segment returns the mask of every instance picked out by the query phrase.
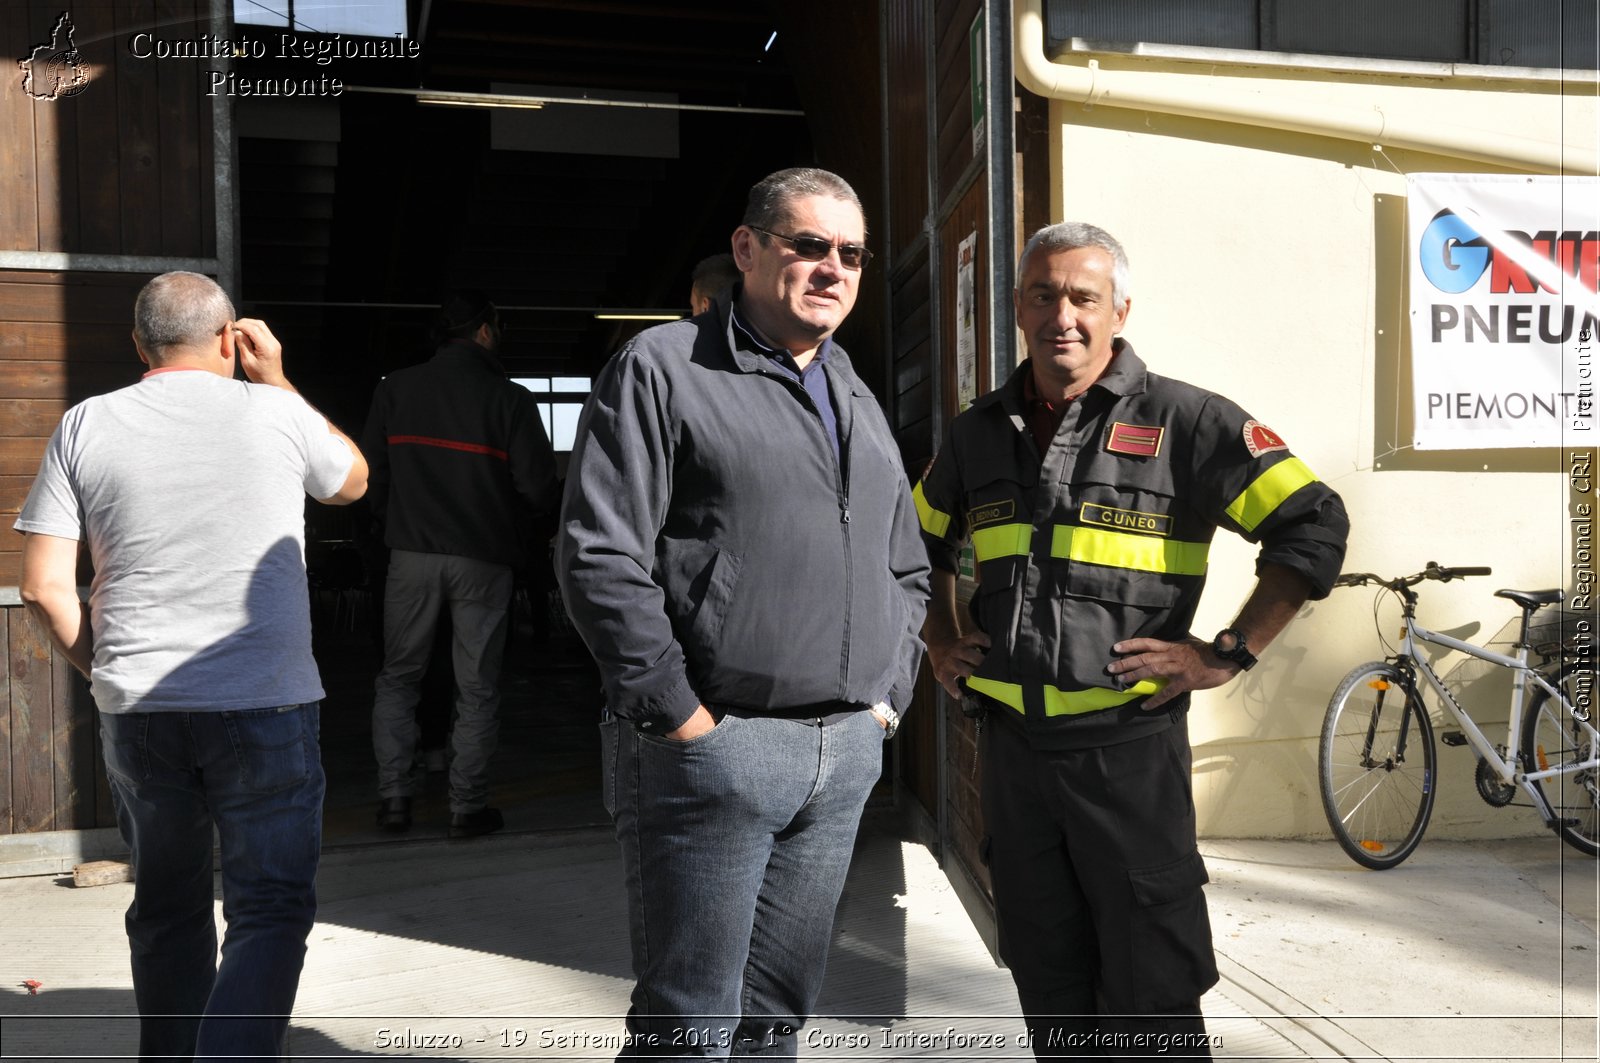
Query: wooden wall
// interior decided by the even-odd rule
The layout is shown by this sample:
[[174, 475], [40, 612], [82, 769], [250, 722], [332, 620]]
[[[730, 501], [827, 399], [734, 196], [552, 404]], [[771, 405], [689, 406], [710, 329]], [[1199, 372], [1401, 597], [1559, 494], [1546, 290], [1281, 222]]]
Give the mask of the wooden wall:
[[56, 21], [68, 8], [76, 29], [74, 41], [90, 72], [90, 82], [73, 96], [39, 101], [25, 94], [15, 66], [0, 86], [0, 171], [6, 188], [5, 209], [0, 209], [0, 249], [207, 257], [215, 254], [210, 100], [204, 94], [201, 61], [137, 59], [128, 44], [135, 33], [148, 29], [170, 39], [208, 31], [210, 0], [101, 0], [73, 5], [56, 0], [9, 0], [0, 7], [0, 58], [19, 59], [49, 40]]
[[0, 270], [0, 586], [16, 586], [22, 536], [11, 528], [34, 477], [45, 445], [67, 407], [86, 398], [137, 382], [143, 369], [130, 340], [133, 300], [150, 275], [142, 274]]
[[[942, 204], [954, 193], [974, 158], [973, 131], [970, 95], [973, 81], [969, 53], [969, 37], [973, 21], [982, 7], [981, 0], [955, 0], [936, 5], [934, 65], [936, 140], [934, 147], [937, 179], [937, 201]], [[1009, 92], [1010, 86], [1002, 86], [1000, 90]]]
[[135, 33], [148, 29], [165, 38], [191, 38], [210, 31], [210, 0], [102, 0], [68, 5], [56, 0], [8, 0], [0, 6], [0, 59], [12, 64], [51, 39], [57, 20], [65, 10], [75, 26], [73, 41], [90, 80], [75, 94], [38, 100], [25, 93], [17, 66], [0, 80], [0, 255], [0, 427], [0, 644], [6, 651], [4, 676], [0, 676], [0, 834], [106, 826], [113, 822], [96, 749], [94, 709], [84, 681], [49, 648], [14, 596], [22, 537], [11, 529], [49, 437], [66, 408], [80, 400], [136, 382], [142, 370], [130, 340], [134, 295], [156, 271], [215, 260], [217, 253], [212, 101], [204, 95], [203, 62], [135, 58], [128, 44]]
[[[932, 4], [894, 2], [883, 5], [885, 115], [887, 120], [884, 183], [887, 191], [886, 224], [881, 240], [887, 297], [889, 380], [887, 386], [890, 423], [911, 480], [918, 480], [934, 453], [932, 435], [933, 379], [929, 243], [926, 232], [929, 169], [927, 159], [927, 44], [932, 18]], [[930, 670], [924, 665], [913, 706], [898, 736], [900, 781], [931, 819], [939, 805], [937, 697]]]
[[[134, 58], [129, 42], [142, 29], [170, 38], [206, 31], [210, 0], [102, 0], [72, 7], [73, 41], [89, 74], [88, 84], [71, 96], [41, 100], [24, 93], [21, 75], [0, 78], [0, 251], [96, 256], [100, 267], [137, 256], [202, 260], [216, 255], [211, 101], [205, 97], [201, 62]], [[137, 380], [139, 365], [129, 340], [133, 297], [151, 273], [50, 269], [0, 269], [0, 586], [14, 586], [20, 538], [10, 527], [49, 435], [69, 404]], [[0, 56], [23, 57], [48, 40], [65, 7], [54, 0], [10, 0], [0, 11]]]
[[0, 644], [6, 648], [7, 672], [0, 680], [0, 834], [115, 826], [98, 736], [96, 716], [86, 681], [58, 654], [53, 654], [39, 626], [19, 607], [0, 608]]
[[[975, 299], [979, 389], [988, 389], [990, 316], [1002, 306], [990, 290], [988, 183], [982, 147], [974, 142], [970, 43], [973, 21], [983, 7], [981, 0], [956, 0], [931, 4], [911, 0], [887, 0], [883, 5], [887, 91], [890, 280], [889, 313], [893, 359], [893, 424], [904, 460], [918, 476], [936, 453], [942, 428], [956, 413], [956, 293], [958, 245], [972, 232], [978, 233]], [[902, 732], [909, 749], [901, 768], [907, 787], [941, 824], [941, 846], [982, 890], [988, 890], [988, 874], [978, 854], [984, 830], [979, 802], [975, 726], [927, 680], [919, 694], [920, 707]], [[1009, 40], [1009, 25], [996, 25], [987, 30]], [[1009, 97], [1012, 85], [997, 89]]]

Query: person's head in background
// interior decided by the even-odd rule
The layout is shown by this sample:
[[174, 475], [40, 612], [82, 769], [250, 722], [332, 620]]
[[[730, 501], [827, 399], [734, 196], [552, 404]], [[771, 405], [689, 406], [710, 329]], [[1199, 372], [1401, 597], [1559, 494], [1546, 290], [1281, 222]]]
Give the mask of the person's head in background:
[[501, 326], [498, 310], [483, 291], [475, 289], [459, 289], [450, 292], [442, 302], [434, 320], [433, 334], [435, 342], [441, 344], [448, 340], [463, 339], [472, 341], [492, 352], [500, 346]]
[[741, 274], [731, 253], [724, 252], [706, 257], [694, 267], [691, 277], [691, 294], [690, 298], [691, 314], [696, 316], [709, 310], [714, 300], [729, 294], [736, 282], [740, 280]]

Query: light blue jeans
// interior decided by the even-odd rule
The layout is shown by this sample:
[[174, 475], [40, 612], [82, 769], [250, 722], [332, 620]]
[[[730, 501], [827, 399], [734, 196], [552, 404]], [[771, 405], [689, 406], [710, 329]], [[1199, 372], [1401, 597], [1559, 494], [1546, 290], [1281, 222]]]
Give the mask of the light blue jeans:
[[[140, 1057], [280, 1059], [316, 908], [314, 880], [319, 862], [325, 780], [320, 758], [318, 703], [239, 711], [101, 714], [106, 761], [121, 834], [131, 850], [135, 881], [134, 899], [126, 914], [135, 996], [141, 1017]], [[219, 966], [213, 909], [213, 825], [220, 837], [225, 932]]]
[[882, 769], [884, 732], [870, 712], [862, 710], [830, 726], [811, 721], [725, 716], [712, 731], [684, 743], [640, 733], [625, 720], [602, 723], [605, 799], [620, 841], [629, 902], [633, 964], [637, 979], [627, 1020], [629, 1043], [619, 1058], [750, 1058], [796, 1056], [798, 1030], [808, 1018], [820, 988], [833, 924], [864, 804]]

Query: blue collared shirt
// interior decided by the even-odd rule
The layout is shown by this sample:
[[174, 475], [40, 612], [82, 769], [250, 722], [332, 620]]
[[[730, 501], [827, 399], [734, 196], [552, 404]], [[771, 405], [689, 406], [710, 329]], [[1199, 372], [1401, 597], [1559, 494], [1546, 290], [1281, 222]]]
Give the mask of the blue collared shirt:
[[801, 369], [791, 354], [786, 349], [770, 347], [744, 319], [736, 304], [732, 309], [732, 320], [737, 341], [742, 348], [762, 354], [787, 376], [801, 385], [812, 400], [831, 443], [837, 460], [841, 460], [841, 445], [836, 408], [831, 394], [825, 369], [828, 354], [832, 346], [831, 337], [825, 339], [805, 368]]

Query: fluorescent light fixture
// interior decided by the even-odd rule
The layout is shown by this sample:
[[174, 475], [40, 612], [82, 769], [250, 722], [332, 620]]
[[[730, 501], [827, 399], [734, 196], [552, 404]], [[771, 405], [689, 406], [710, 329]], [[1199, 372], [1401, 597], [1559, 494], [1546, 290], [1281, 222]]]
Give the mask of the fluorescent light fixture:
[[682, 320], [685, 315], [679, 314], [647, 313], [610, 313], [598, 312], [593, 315], [596, 320], [619, 321], [671, 321]]
[[418, 103], [434, 105], [487, 108], [540, 109], [544, 108], [544, 101], [507, 94], [451, 93], [424, 90], [416, 93]]
[[775, 29], [771, 34], [763, 49], [764, 53], [770, 51], [770, 50], [778, 35]]
[[804, 117], [804, 110], [641, 100], [521, 95], [517, 94], [449, 92], [416, 88], [403, 88], [346, 84], [345, 91], [352, 92], [410, 96], [423, 103], [494, 108], [516, 108], [537, 109], [547, 104], [735, 114]]

